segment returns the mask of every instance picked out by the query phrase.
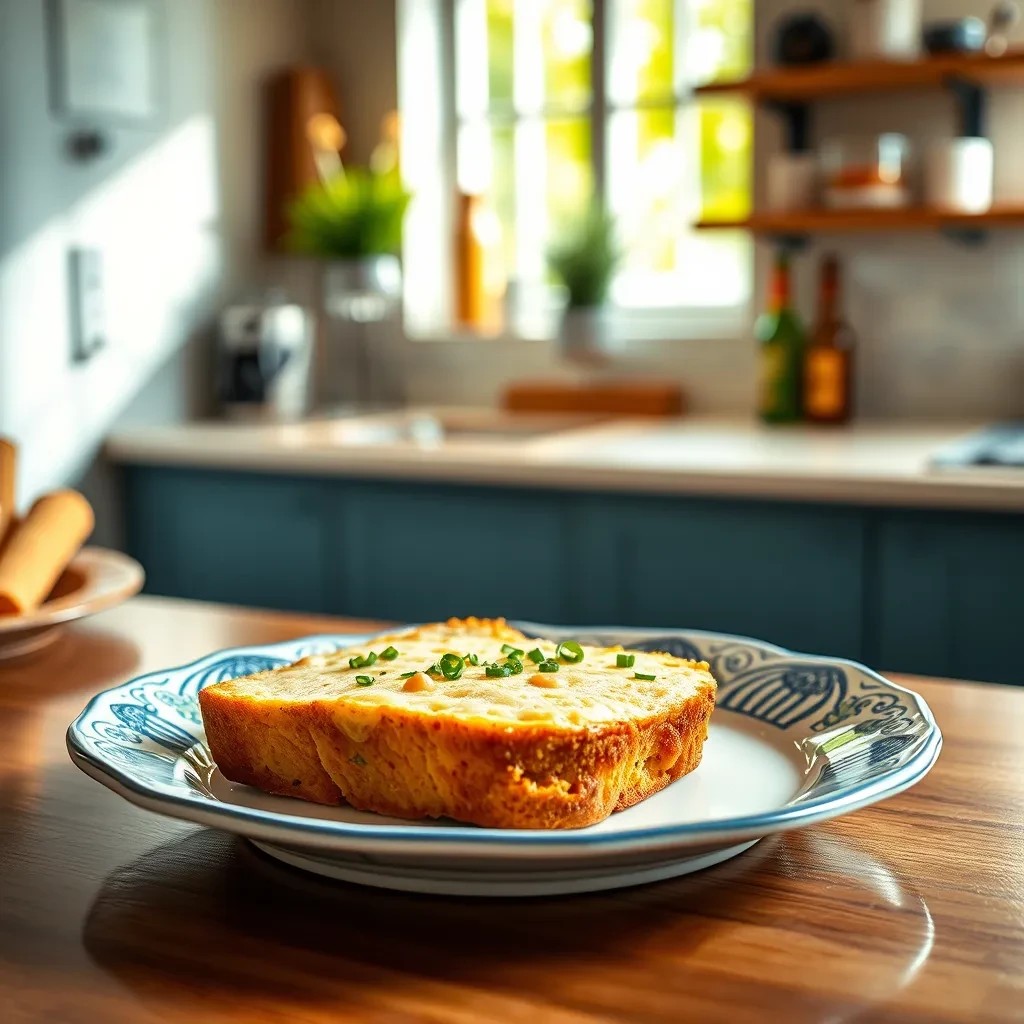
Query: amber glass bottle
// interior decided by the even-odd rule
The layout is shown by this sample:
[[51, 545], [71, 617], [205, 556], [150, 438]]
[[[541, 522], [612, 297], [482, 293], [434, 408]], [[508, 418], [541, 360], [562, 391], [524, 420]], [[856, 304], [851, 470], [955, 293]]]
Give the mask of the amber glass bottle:
[[805, 352], [803, 372], [804, 414], [809, 423], [840, 424], [848, 422], [852, 415], [853, 395], [853, 335], [841, 316], [840, 273], [838, 261], [834, 255], [827, 255], [823, 261], [820, 276], [818, 313], [810, 343]]

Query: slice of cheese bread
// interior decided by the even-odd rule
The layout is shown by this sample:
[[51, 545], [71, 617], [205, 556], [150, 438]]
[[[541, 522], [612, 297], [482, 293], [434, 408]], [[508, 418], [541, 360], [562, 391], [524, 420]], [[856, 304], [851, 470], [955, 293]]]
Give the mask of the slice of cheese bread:
[[446, 817], [483, 826], [510, 828], [571, 828], [595, 823], [650, 796], [699, 765], [717, 687], [707, 665], [660, 653], [631, 652], [530, 639], [500, 620], [468, 618], [378, 638], [368, 645], [305, 658], [290, 666], [212, 685], [199, 692], [199, 701], [212, 757], [226, 778], [273, 793], [407, 818]]

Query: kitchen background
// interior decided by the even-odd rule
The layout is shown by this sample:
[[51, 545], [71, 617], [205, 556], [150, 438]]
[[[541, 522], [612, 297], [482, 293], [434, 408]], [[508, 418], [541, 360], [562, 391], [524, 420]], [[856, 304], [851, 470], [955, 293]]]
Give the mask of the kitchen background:
[[[140, 527], [128, 523], [158, 492], [143, 494], [102, 451], [107, 436], [215, 416], [216, 317], [225, 305], [256, 289], [279, 285], [311, 308], [319, 302], [320, 268], [313, 262], [264, 250], [263, 185], [266, 168], [262, 90], [272, 73], [298, 64], [324, 68], [336, 86], [348, 139], [345, 161], [367, 163], [390, 113], [421, 102], [430, 89], [431, 40], [415, 17], [441, 5], [418, 0], [150, 0], [158, 25], [156, 114], [143, 126], [104, 122], [100, 152], [75, 157], [68, 146], [91, 123], [53, 111], [52, 6], [40, 0], [0, 0], [0, 431], [22, 444], [19, 500], [23, 505], [53, 487], [77, 482], [97, 508], [97, 542], [140, 549]], [[1017, 229], [992, 231], [977, 245], [930, 232], [841, 235], [796, 253], [797, 303], [809, 319], [814, 307], [819, 256], [826, 248], [842, 258], [845, 314], [857, 334], [857, 416], [864, 421], [982, 423], [1024, 416], [1024, 240]], [[510, 382], [523, 379], [580, 380], [595, 372], [565, 359], [556, 341], [505, 337], [488, 340], [435, 330], [429, 339], [407, 336], [397, 318], [370, 328], [378, 398], [399, 402], [492, 405]], [[753, 340], [754, 315], [762, 309], [774, 246], [750, 241], [754, 270], [749, 302], [730, 326], [681, 323], [678, 336], [636, 337], [612, 358], [613, 372], [681, 383], [692, 412], [752, 421], [757, 401], [758, 350]], [[816, 106], [814, 138], [882, 131], [904, 132], [917, 147], [955, 132], [954, 105], [944, 90], [833, 98]], [[1024, 202], [1024, 88], [992, 89], [988, 125], [995, 152], [996, 203]], [[86, 361], [73, 361], [69, 251], [97, 250], [102, 260], [103, 346]], [[766, 66], [781, 16], [816, 9], [843, 40], [853, 7], [865, 0], [823, 4], [758, 0], [753, 5], [755, 63]], [[754, 202], [764, 203], [768, 157], [783, 145], [779, 119], [763, 109], [755, 116]], [[351, 360], [336, 345], [317, 386], [325, 403], [351, 398]], [[990, 13], [985, 0], [924, 0], [922, 21]], [[284, 604], [400, 616], [410, 609], [400, 603], [343, 609], [327, 598], [304, 601], [286, 586]], [[861, 641], [870, 613], [857, 596], [858, 634], [838, 652], [885, 659], [890, 647]], [[884, 666], [972, 675], [969, 667], [910, 654]], [[999, 515], [997, 530], [977, 526], [986, 537], [1020, 532], [1012, 516]], [[1005, 595], [1002, 579], [984, 577], [972, 585]], [[858, 572], [858, 587], [876, 584], [869, 558]], [[920, 628], [920, 650], [948, 608]], [[241, 588], [200, 591], [191, 596], [236, 597]], [[1024, 45], [1024, 26], [1011, 28], [1011, 45]], [[800, 630], [766, 638], [798, 643]], [[850, 536], [862, 538], [874, 530], [858, 522]], [[668, 512], [661, 539], [674, 543]], [[1002, 661], [987, 677], [1006, 679]], [[806, 642], [836, 636], [826, 628]], [[770, 588], [749, 600], [769, 601]]]

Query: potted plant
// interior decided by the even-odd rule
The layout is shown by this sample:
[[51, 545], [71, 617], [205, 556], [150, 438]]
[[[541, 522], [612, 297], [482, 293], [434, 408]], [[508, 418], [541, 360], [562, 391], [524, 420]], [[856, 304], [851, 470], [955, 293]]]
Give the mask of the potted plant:
[[572, 355], [598, 354], [605, 348], [606, 324], [605, 308], [610, 282], [621, 255], [616, 241], [614, 220], [602, 206], [594, 205], [586, 213], [548, 253], [548, 263], [551, 271], [565, 289], [567, 300], [560, 327], [560, 341], [566, 353]]
[[289, 231], [286, 242], [292, 251], [329, 261], [325, 276], [325, 305], [332, 314], [358, 320], [380, 319], [399, 293], [401, 285], [400, 256], [403, 218], [411, 196], [402, 186], [397, 170], [380, 173], [355, 167], [342, 169], [338, 173], [309, 187], [296, 198], [288, 209]]

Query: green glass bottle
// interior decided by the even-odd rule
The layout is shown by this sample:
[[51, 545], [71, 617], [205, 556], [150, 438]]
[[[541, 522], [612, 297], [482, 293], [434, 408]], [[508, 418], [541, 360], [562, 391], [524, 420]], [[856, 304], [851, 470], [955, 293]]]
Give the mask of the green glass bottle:
[[754, 334], [759, 345], [759, 374], [760, 378], [759, 411], [761, 418], [767, 423], [787, 423], [800, 421], [802, 413], [802, 390], [803, 360], [806, 341], [805, 332], [791, 304], [790, 268], [788, 255], [781, 249], [776, 256], [769, 293], [768, 309], [757, 319]]

